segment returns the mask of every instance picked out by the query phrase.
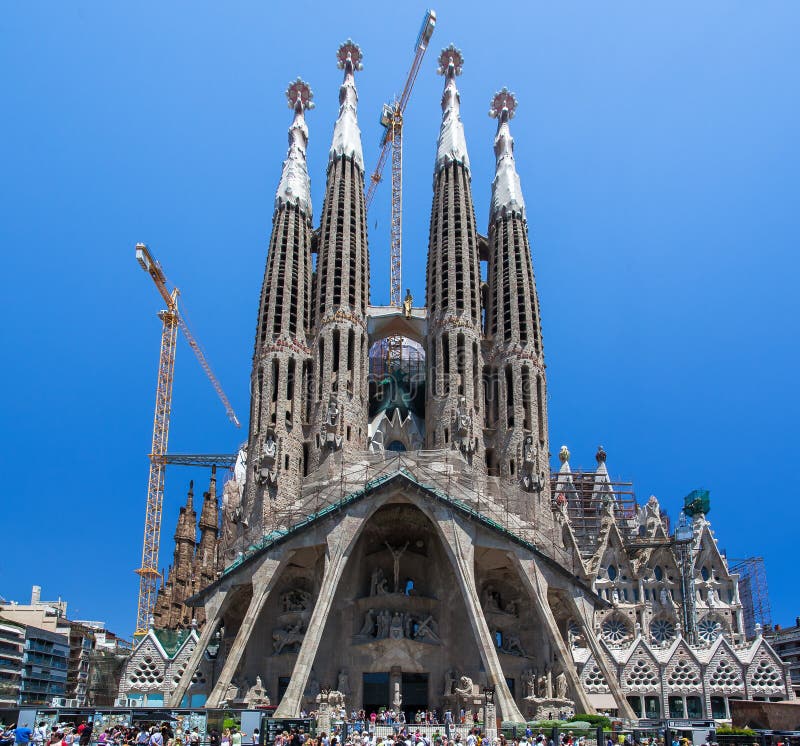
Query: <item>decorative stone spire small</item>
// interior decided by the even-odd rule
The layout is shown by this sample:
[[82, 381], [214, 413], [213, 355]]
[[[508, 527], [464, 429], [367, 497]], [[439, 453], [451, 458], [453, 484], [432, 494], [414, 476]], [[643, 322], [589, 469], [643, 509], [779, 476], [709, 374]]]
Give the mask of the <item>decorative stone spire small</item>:
[[351, 157], [363, 172], [364, 165], [360, 131], [357, 119], [357, 111], [358, 97], [355, 83], [354, 72], [363, 70], [362, 53], [359, 46], [349, 39], [339, 47], [337, 54], [338, 67], [344, 70], [344, 80], [340, 89], [339, 97], [340, 105], [339, 115], [335, 124], [332, 143], [329, 155], [329, 162], [340, 156]]
[[443, 113], [437, 149], [436, 172], [452, 161], [462, 163], [468, 171], [470, 167], [463, 125], [460, 114], [460, 97], [455, 80], [456, 76], [461, 75], [463, 66], [463, 54], [452, 44], [440, 52], [438, 74], [445, 76], [445, 86], [441, 104]]
[[559, 452], [559, 459], [563, 465], [564, 464], [568, 463], [571, 455], [566, 445], [562, 445]]
[[289, 108], [294, 109], [294, 117], [288, 132], [289, 148], [283, 167], [281, 178], [276, 195], [275, 206], [277, 210], [281, 205], [297, 203], [300, 208], [310, 219], [312, 215], [312, 209], [310, 193], [310, 180], [307, 167], [308, 130], [304, 117], [304, 110], [314, 108], [313, 93], [310, 86], [299, 78], [289, 84], [286, 93]]
[[599, 445], [597, 452], [595, 457], [598, 464], [605, 463], [606, 461], [607, 455], [602, 445]]
[[517, 105], [516, 96], [505, 87], [495, 94], [490, 107], [489, 116], [498, 119], [498, 127], [493, 149], [496, 156], [496, 172], [492, 187], [492, 197], [490, 211], [490, 221], [501, 211], [517, 212], [525, 218], [525, 205], [521, 189], [520, 179], [516, 169], [514, 155], [514, 142], [509, 129], [509, 120], [513, 118]]

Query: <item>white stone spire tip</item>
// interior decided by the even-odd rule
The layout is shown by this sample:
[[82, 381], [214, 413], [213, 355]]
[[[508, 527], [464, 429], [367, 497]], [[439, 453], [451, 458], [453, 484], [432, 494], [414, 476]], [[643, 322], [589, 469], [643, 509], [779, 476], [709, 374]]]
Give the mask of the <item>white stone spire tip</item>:
[[285, 93], [289, 108], [293, 109], [294, 116], [288, 132], [289, 148], [283, 165], [281, 177], [276, 194], [275, 204], [276, 210], [283, 205], [295, 204], [311, 219], [312, 209], [310, 191], [310, 181], [307, 168], [306, 155], [308, 139], [308, 130], [304, 117], [305, 110], [314, 108], [313, 93], [309, 85], [299, 78], [289, 84]]
[[517, 100], [515, 94], [504, 87], [494, 95], [490, 106], [489, 115], [492, 118], [498, 118], [502, 119], [505, 112], [508, 119], [513, 119], [517, 105]]
[[313, 101], [314, 96], [313, 92], [308, 84], [299, 77], [289, 84], [286, 91], [286, 96], [289, 109], [295, 109], [300, 108], [301, 111], [309, 109], [313, 109], [315, 105]]
[[351, 157], [363, 173], [364, 164], [361, 140], [361, 135], [357, 119], [357, 106], [358, 98], [356, 89], [354, 71], [363, 69], [362, 60], [363, 56], [360, 47], [349, 39], [339, 47], [337, 54], [337, 66], [344, 71], [344, 79], [340, 89], [339, 97], [340, 105], [339, 115], [334, 127], [333, 139], [329, 155], [329, 163], [342, 156]]
[[344, 69], [351, 72], [363, 70], [363, 65], [361, 61], [363, 57], [360, 47], [349, 38], [340, 46], [337, 52], [337, 65], [339, 69]]
[[442, 101], [442, 108], [443, 114], [437, 147], [436, 173], [451, 162], [461, 163], [468, 171], [470, 167], [463, 125], [460, 114], [460, 97], [455, 81], [456, 76], [461, 75], [463, 67], [463, 54], [452, 44], [441, 51], [438, 61], [438, 74], [445, 76], [445, 86]]
[[438, 61], [439, 65], [437, 71], [439, 75], [449, 76], [452, 67], [452, 75], [459, 76], [462, 74], [463, 66], [463, 53], [452, 44], [441, 51]]

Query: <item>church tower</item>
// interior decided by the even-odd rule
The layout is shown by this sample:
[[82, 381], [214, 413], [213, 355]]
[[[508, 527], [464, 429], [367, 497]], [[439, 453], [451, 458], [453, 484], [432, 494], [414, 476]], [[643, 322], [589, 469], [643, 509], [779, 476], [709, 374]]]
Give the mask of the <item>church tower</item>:
[[461, 74], [463, 61], [460, 51], [451, 45], [441, 53], [439, 71], [445, 78], [442, 106], [443, 113], [438, 143], [434, 177], [434, 194], [430, 225], [426, 298], [428, 312], [426, 424], [427, 447], [432, 448], [457, 448], [473, 463], [481, 465], [483, 457], [483, 425], [480, 279], [477, 235], [471, 188], [470, 167], [460, 110], [460, 99], [455, 77]]
[[243, 517], [249, 531], [258, 536], [268, 524], [271, 506], [277, 501], [282, 503], [294, 498], [298, 493], [305, 464], [303, 428], [304, 380], [309, 375], [310, 357], [308, 343], [312, 266], [311, 258], [312, 226], [312, 209], [306, 155], [308, 132], [304, 117], [305, 110], [313, 107], [313, 95], [308, 85], [298, 79], [289, 85], [286, 95], [294, 114], [289, 131], [289, 146], [276, 196], [267, 263], [261, 292], [251, 380], [251, 404], [247, 475]]
[[355, 72], [362, 69], [360, 48], [349, 39], [338, 50], [338, 64], [344, 71], [344, 79], [339, 92], [340, 107], [330, 149], [323, 209], [320, 227], [313, 306], [315, 336], [313, 353], [315, 389], [307, 393], [316, 402], [310, 437], [312, 457], [309, 471], [323, 462], [331, 452], [341, 451], [344, 456], [365, 451], [367, 446], [368, 365], [367, 308], [369, 297], [369, 268], [364, 191], [364, 162], [357, 113], [358, 98], [355, 83]]
[[496, 171], [493, 183], [489, 222], [488, 302], [486, 312], [488, 406], [487, 423], [492, 433], [491, 448], [487, 458], [490, 472], [510, 480], [521, 481], [524, 488], [547, 495], [549, 488], [549, 451], [548, 446], [545, 373], [538, 297], [533, 272], [524, 201], [514, 158], [514, 142], [508, 127], [517, 105], [513, 94], [504, 88], [494, 96], [489, 114], [499, 120], [495, 141]]
[[174, 629], [190, 626], [191, 620], [191, 611], [184, 605], [184, 601], [195, 592], [195, 581], [193, 569], [196, 543], [196, 512], [193, 505], [193, 481], [190, 481], [186, 505], [181, 507], [174, 536], [174, 546], [173, 563], [169, 569], [166, 581], [159, 591], [154, 612], [154, 622], [156, 627]]

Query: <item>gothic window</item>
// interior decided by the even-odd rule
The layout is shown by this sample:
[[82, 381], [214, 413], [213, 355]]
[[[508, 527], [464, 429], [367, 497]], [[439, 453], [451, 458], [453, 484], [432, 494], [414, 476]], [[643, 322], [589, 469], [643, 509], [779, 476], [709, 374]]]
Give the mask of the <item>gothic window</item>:
[[584, 687], [589, 691], [606, 691], [608, 687], [607, 681], [599, 667], [593, 660], [584, 668], [583, 677]]
[[656, 565], [653, 570], [654, 574], [655, 577], [657, 581], [661, 581], [663, 578], [663, 570], [660, 565]]
[[638, 689], [658, 687], [660, 680], [658, 675], [648, 659], [643, 656], [637, 658], [628, 671], [626, 678], [626, 683], [629, 687]]
[[651, 623], [650, 628], [652, 637], [655, 642], [663, 644], [669, 642], [675, 638], [675, 627], [671, 620], [662, 618], [660, 619], [656, 619]]
[[465, 395], [466, 364], [465, 355], [465, 339], [463, 334], [457, 334], [457, 359], [458, 385], [458, 391], [459, 395]]
[[726, 658], [721, 658], [711, 674], [709, 681], [711, 687], [717, 689], [722, 689], [741, 688], [743, 685], [740, 669]]
[[751, 679], [753, 687], [765, 689], [780, 689], [782, 685], [782, 679], [781, 675], [774, 664], [770, 659], [763, 657], [758, 663]]
[[719, 637], [723, 630], [722, 625], [715, 617], [705, 616], [698, 624], [698, 634], [703, 641], [710, 644], [718, 637]]
[[692, 687], [699, 687], [701, 683], [699, 672], [694, 664], [685, 658], [679, 658], [669, 675], [667, 681], [668, 685], [681, 688]]
[[613, 564], [609, 564], [607, 568], [607, 573], [609, 580], [614, 581], [617, 577], [618, 573], [617, 569]]
[[513, 371], [511, 365], [506, 365], [505, 370], [506, 398], [507, 412], [507, 422], [509, 427], [514, 427], [514, 403], [513, 380]]
[[701, 569], [701, 576], [704, 581], [708, 581], [710, 576], [709, 569], [705, 566], [704, 565]]
[[542, 377], [537, 374], [537, 410], [539, 438], [540, 444], [544, 445], [545, 439], [544, 414], [543, 389]]
[[531, 387], [530, 372], [528, 366], [523, 366], [521, 370], [522, 380], [522, 394], [524, 414], [524, 418], [523, 427], [526, 431], [530, 431], [532, 427], [531, 406]]
[[602, 635], [608, 641], [614, 643], [620, 643], [630, 636], [630, 627], [628, 623], [620, 617], [611, 617], [604, 622], [602, 626]]
[[152, 688], [156, 688], [164, 682], [164, 676], [159, 663], [149, 656], [145, 656], [139, 663], [129, 677], [128, 683], [133, 687], [142, 688], [148, 687]]

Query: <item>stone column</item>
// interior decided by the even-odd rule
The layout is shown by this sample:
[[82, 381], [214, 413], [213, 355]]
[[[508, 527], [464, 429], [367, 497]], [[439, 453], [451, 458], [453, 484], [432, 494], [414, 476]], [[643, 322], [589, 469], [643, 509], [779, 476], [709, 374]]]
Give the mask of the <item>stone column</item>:
[[204, 654], [221, 620], [223, 612], [229, 607], [231, 597], [236, 592], [232, 589], [227, 591], [219, 590], [205, 603], [206, 622], [196, 646], [192, 653], [177, 685], [170, 698], [170, 707], [180, 707], [181, 701], [185, 695]]
[[330, 608], [347, 560], [352, 540], [362, 519], [351, 516], [346, 516], [328, 535], [325, 568], [320, 590], [300, 648], [289, 685], [274, 714], [276, 718], [298, 718], [304, 690], [314, 662]]
[[[606, 659], [594, 633], [594, 630], [590, 628], [586, 620], [586, 614], [580, 606], [586, 605], [582, 602], [579, 606], [578, 600], [570, 596], [569, 600], [576, 619], [580, 625], [581, 631], [587, 643], [598, 666], [603, 674], [616, 701], [621, 716], [628, 719], [635, 719], [635, 715], [619, 684], [619, 680], [615, 672], [610, 669]], [[587, 613], [591, 615], [593, 613], [590, 608]]]
[[488, 742], [489, 746], [493, 746], [494, 742], [497, 737], [497, 727], [496, 708], [494, 703], [487, 702], [484, 694], [484, 739]]
[[437, 516], [436, 519], [459, 581], [469, 617], [481, 654], [490, 686], [495, 687], [495, 694], [503, 719], [518, 722], [525, 722], [509, 690], [497, 653], [496, 647], [483, 613], [474, 578], [474, 552], [472, 539], [456, 520], [451, 512], [448, 518]]
[[254, 626], [263, 607], [270, 593], [274, 588], [278, 568], [281, 566], [281, 561], [273, 558], [267, 558], [253, 576], [253, 593], [249, 606], [226, 659], [219, 677], [206, 703], [206, 708], [215, 708], [219, 707], [226, 691], [238, 667], [243, 654], [252, 634]]
[[576, 702], [585, 713], [593, 714], [595, 710], [581, 684], [571, 655], [558, 629], [552, 614], [547, 597], [547, 585], [539, 570], [534, 559], [525, 559], [517, 557], [518, 566], [523, 582], [527, 587], [544, 629], [549, 636], [549, 640], [556, 653], [557, 660], [565, 674], [569, 685], [574, 694]]

